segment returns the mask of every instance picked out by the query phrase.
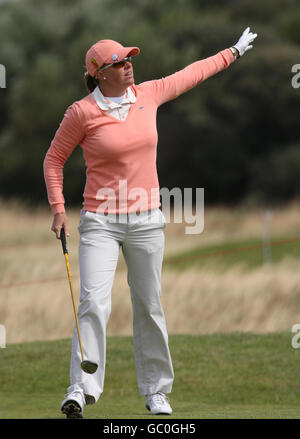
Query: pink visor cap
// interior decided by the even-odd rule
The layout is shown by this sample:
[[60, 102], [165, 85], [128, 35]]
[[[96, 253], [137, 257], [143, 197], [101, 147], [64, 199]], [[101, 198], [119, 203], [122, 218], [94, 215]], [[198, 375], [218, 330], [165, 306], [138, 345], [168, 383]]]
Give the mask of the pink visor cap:
[[135, 56], [140, 53], [140, 49], [137, 47], [124, 47], [119, 43], [113, 40], [101, 40], [96, 43], [87, 51], [86, 56], [86, 68], [88, 72], [91, 76], [94, 76], [97, 70], [105, 64], [110, 64], [119, 62], [123, 59], [128, 56]]

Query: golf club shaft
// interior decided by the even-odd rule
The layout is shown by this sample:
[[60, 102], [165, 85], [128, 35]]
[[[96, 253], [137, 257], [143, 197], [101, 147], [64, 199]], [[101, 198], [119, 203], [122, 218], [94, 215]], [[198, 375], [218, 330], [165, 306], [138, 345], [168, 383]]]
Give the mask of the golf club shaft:
[[73, 307], [76, 324], [80, 349], [81, 353], [82, 361], [84, 361], [84, 358], [82, 345], [80, 331], [78, 318], [76, 308], [74, 296], [72, 280], [70, 267], [68, 255], [68, 251], [66, 245], [66, 243], [65, 232], [63, 228], [61, 229], [61, 233], [60, 235], [63, 249], [63, 253], [64, 253], [67, 270], [70, 289]]

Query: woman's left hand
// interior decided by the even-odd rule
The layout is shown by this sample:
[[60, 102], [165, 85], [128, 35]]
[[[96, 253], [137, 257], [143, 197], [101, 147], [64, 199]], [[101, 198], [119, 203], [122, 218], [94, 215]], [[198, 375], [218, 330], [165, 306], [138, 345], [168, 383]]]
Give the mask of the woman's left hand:
[[257, 36], [257, 33], [254, 33], [250, 32], [250, 27], [247, 27], [244, 31], [237, 43], [232, 47], [235, 47], [239, 52], [239, 56], [242, 56], [244, 53], [253, 48], [253, 45], [249, 44], [254, 41]]

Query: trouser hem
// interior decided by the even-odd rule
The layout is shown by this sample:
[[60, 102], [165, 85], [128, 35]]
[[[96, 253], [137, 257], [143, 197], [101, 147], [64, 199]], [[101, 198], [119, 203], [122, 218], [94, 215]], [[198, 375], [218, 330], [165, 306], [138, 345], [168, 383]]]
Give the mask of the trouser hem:
[[172, 392], [172, 386], [159, 387], [155, 386], [151, 387], [145, 387], [139, 388], [140, 393], [143, 397], [144, 396], [161, 392], [165, 394], [168, 394]]

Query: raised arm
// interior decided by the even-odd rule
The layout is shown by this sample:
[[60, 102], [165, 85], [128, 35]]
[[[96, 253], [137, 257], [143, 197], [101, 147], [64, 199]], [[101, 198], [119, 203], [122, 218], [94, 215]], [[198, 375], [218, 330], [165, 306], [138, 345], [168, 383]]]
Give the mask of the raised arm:
[[243, 33], [237, 43], [230, 48], [224, 50], [211, 57], [194, 62], [183, 69], [171, 75], [161, 79], [140, 84], [150, 88], [158, 105], [160, 105], [175, 98], [199, 84], [208, 78], [225, 69], [236, 59], [238, 58], [253, 47], [251, 44], [258, 35], [251, 32], [249, 26]]

